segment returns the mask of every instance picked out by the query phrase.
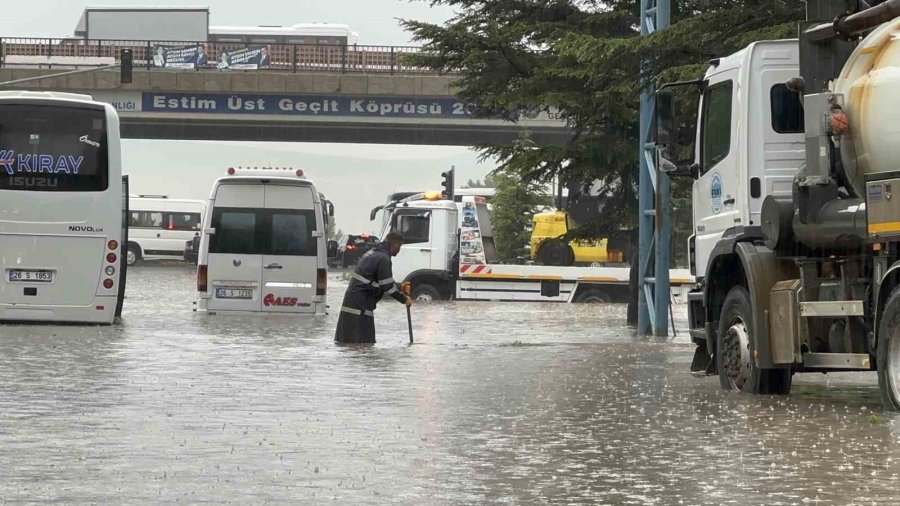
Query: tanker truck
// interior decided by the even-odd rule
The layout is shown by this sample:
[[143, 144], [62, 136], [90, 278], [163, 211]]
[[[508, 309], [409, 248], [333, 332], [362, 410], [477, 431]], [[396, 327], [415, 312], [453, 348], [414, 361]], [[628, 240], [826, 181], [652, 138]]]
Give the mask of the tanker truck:
[[[689, 240], [692, 273], [698, 281], [688, 296], [690, 335], [696, 347], [690, 370], [696, 375], [718, 375], [721, 388], [759, 394], [789, 394], [793, 374], [807, 372], [876, 371], [885, 410], [900, 411], [900, 193], [895, 201], [892, 190], [900, 188], [900, 0], [808, 0], [807, 21], [800, 26], [798, 40], [759, 41], [730, 56], [712, 60], [702, 80], [661, 85], [656, 97], [656, 139], [660, 169], [672, 176], [692, 177], [693, 233]], [[696, 89], [700, 93], [696, 120], [676, 117], [679, 107]], [[675, 154], [693, 150], [693, 156], [681, 163]]]

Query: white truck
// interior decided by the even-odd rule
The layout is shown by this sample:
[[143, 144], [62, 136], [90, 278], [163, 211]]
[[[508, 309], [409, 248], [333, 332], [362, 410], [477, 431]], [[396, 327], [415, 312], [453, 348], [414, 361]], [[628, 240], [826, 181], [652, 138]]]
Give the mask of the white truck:
[[[690, 333], [697, 346], [691, 369], [696, 372], [719, 376], [721, 388], [754, 393], [788, 394], [794, 372], [877, 371], [885, 409], [900, 410], [900, 201], [892, 200], [892, 188], [900, 179], [900, 0], [872, 1], [848, 14], [843, 0], [810, 0], [799, 40], [759, 41], [728, 57], [713, 60], [704, 77], [696, 82], [666, 84], [657, 95], [657, 141], [667, 173], [693, 177], [694, 234], [689, 241], [698, 287], [688, 295]], [[671, 161], [676, 139], [685, 139], [676, 126], [674, 86], [699, 87], [700, 99], [695, 159], [684, 164]]]
[[[451, 300], [528, 301], [563, 302], [627, 302], [630, 272], [628, 268], [580, 267], [563, 267], [536, 265], [510, 265], [497, 263], [489, 211], [484, 197], [463, 196], [460, 202], [443, 199], [439, 192], [427, 192], [406, 198], [383, 209], [388, 215], [380, 236], [385, 237], [388, 232], [397, 231], [404, 235], [405, 243], [393, 261], [394, 280], [411, 283], [411, 295], [418, 300]], [[674, 269], [672, 275], [673, 295], [683, 300], [693, 280], [687, 269]]]

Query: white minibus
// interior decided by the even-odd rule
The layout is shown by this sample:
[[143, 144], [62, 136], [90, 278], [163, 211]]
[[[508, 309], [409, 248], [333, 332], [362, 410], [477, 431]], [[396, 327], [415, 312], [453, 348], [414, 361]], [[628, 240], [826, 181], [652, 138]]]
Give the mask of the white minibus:
[[125, 281], [121, 250], [127, 225], [123, 219], [128, 197], [123, 191], [119, 121], [115, 109], [109, 104], [94, 101], [87, 95], [50, 92], [0, 91], [0, 321], [32, 321], [111, 324], [121, 306]]
[[327, 270], [325, 226], [329, 214], [312, 181], [303, 177], [303, 170], [285, 169], [242, 169], [228, 168], [228, 176], [217, 180], [212, 189], [202, 230], [197, 274], [200, 296], [197, 309], [210, 313], [292, 313], [325, 314]]
[[184, 259], [185, 243], [199, 234], [206, 203], [200, 200], [175, 199], [164, 196], [132, 195], [130, 199], [129, 222], [129, 240], [126, 251], [128, 265], [138, 264], [144, 260], [164, 258], [173, 258]]

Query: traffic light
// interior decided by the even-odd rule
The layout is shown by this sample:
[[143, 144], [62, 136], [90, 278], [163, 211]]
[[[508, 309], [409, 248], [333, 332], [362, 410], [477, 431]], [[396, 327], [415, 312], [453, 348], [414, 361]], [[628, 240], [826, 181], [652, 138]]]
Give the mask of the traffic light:
[[120, 53], [120, 82], [123, 84], [128, 84], [132, 83], [133, 59], [132, 49], [122, 49]]
[[443, 198], [447, 200], [454, 200], [455, 194], [455, 189], [454, 176], [455, 168], [451, 167], [448, 171], [443, 172], [441, 175], [443, 179], [442, 184], [443, 188], [442, 193]]

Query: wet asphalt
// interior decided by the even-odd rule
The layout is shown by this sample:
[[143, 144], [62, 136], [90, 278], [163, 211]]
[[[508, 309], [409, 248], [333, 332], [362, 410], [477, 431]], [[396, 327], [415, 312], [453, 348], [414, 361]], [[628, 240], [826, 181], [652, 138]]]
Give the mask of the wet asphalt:
[[404, 308], [386, 299], [375, 313], [379, 344], [361, 347], [337, 346], [331, 341], [345, 282], [338, 271], [330, 274], [328, 298], [332, 309], [327, 317], [209, 316], [193, 312], [194, 276], [191, 268], [150, 266], [130, 270], [123, 321], [111, 327], [0, 325], [0, 502], [80, 503], [491, 504], [900, 504], [900, 418], [882, 412], [875, 374], [797, 375], [789, 397], [750, 396], [719, 391], [717, 378], [696, 378], [687, 373], [693, 350], [686, 335], [685, 306], [675, 308], [677, 338], [666, 340], [638, 338], [625, 324], [625, 306], [469, 302], [418, 304], [412, 308], [416, 345], [409, 346]]

